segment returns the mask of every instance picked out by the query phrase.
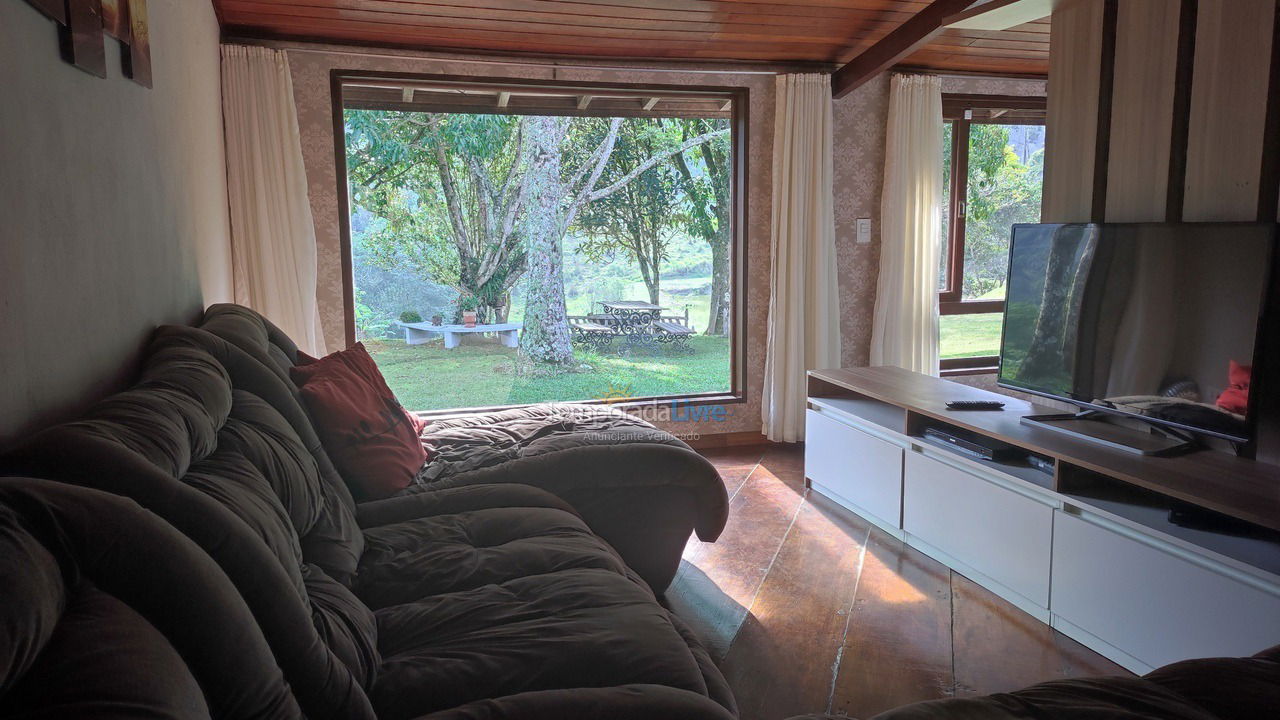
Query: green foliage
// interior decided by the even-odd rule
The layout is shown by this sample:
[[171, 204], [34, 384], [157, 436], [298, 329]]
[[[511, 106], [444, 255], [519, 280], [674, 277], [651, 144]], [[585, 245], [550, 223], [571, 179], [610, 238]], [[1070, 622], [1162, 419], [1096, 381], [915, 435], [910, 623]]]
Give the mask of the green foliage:
[[[576, 229], [585, 238], [575, 250], [595, 262], [610, 262], [620, 255], [637, 264], [652, 301], [657, 299], [663, 265], [668, 258], [667, 246], [677, 228], [684, 224], [678, 174], [670, 161], [645, 170], [619, 190], [610, 195], [586, 204], [577, 218]], [[682, 141], [675, 127], [633, 117], [621, 123], [611, 158], [600, 178], [599, 185], [608, 187], [623, 179], [630, 170], [656, 154], [676, 148]], [[587, 146], [599, 145], [608, 126], [595, 123], [586, 126]]]
[[480, 305], [479, 301], [474, 295], [464, 294], [458, 297], [457, 306], [459, 311], [476, 311]]
[[423, 322], [422, 316], [417, 311], [405, 311], [400, 314], [399, 319], [401, 323], [419, 323]]
[[[719, 199], [728, 197], [731, 147], [731, 135], [725, 134], [682, 154], [676, 160], [676, 167], [681, 173], [681, 189], [685, 195], [687, 220], [686, 227], [691, 234], [711, 243], [721, 238], [728, 215], [725, 208], [719, 208]], [[728, 119], [685, 118], [662, 121], [678, 130], [682, 139], [693, 137], [715, 130], [728, 128]]]
[[[523, 216], [540, 199], [536, 193], [519, 194], [528, 166], [529, 117], [416, 113], [353, 110], [346, 113], [347, 159], [352, 207], [352, 248], [356, 283], [366, 316], [390, 323], [406, 306], [457, 317], [470, 304], [485, 323], [498, 316], [523, 321], [528, 282], [520, 282], [527, 270]], [[713, 239], [728, 237], [729, 138], [725, 134], [707, 143], [710, 155], [696, 146], [647, 170], [613, 194], [584, 204], [562, 246], [565, 293], [572, 314], [588, 313], [591, 302], [607, 299], [643, 299], [647, 288], [669, 280], [671, 293], [660, 290], [660, 302], [678, 313], [689, 304], [696, 322], [716, 312], [710, 308], [707, 277], [721, 272], [708, 248]], [[691, 137], [727, 128], [727, 120], [631, 120], [621, 123], [621, 134], [595, 187], [609, 187], [654, 153], [669, 152]], [[580, 188], [610, 126], [610, 118], [573, 118], [559, 147], [562, 209]], [[639, 235], [645, 241], [628, 246], [626, 239]], [[641, 255], [650, 267], [641, 270]]]
[[1039, 223], [1044, 169], [1042, 149], [1030, 154], [1025, 164], [1011, 145], [1009, 126], [990, 124], [972, 124], [970, 128], [969, 174], [965, 240], [965, 273], [962, 296], [967, 299], [976, 299], [999, 290], [1006, 283], [1010, 229], [1014, 223]]
[[450, 286], [479, 298], [483, 306], [500, 306], [524, 267], [524, 251], [505, 223], [509, 206], [517, 201], [514, 191], [519, 172], [518, 143], [519, 118], [512, 116], [350, 110], [346, 112], [348, 169], [353, 210], [365, 210], [377, 218], [364, 237], [370, 262], [384, 269], [408, 269], [429, 282]]
[[354, 315], [356, 333], [358, 338], [363, 339], [383, 338], [393, 323], [391, 318], [385, 313], [369, 306], [364, 301], [364, 294], [356, 288]]

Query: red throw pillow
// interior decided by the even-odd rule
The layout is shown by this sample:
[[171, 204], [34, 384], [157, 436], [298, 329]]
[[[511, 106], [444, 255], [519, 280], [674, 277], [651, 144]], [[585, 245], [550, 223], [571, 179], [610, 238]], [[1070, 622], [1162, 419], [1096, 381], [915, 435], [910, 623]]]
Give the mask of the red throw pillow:
[[298, 388], [326, 451], [358, 499], [369, 500], [387, 497], [409, 486], [429, 456], [418, 436], [425, 423], [402, 407], [386, 383], [375, 363], [362, 344], [358, 343], [348, 349], [290, 368], [290, 375]]
[[1231, 359], [1229, 363], [1229, 386], [1218, 397], [1216, 403], [1221, 409], [1238, 414], [1247, 414], [1249, 393], [1251, 377], [1251, 365], [1242, 365]]

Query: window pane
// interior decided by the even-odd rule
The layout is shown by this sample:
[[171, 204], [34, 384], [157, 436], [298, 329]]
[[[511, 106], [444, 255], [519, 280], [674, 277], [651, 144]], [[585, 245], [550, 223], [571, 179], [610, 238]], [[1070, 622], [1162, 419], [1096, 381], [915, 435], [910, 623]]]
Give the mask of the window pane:
[[[571, 227], [542, 241], [554, 248], [552, 268], [534, 278], [521, 229], [549, 212], [524, 193], [510, 192], [532, 168], [520, 146], [536, 133], [546, 142], [557, 142], [564, 179], [594, 160], [611, 137], [610, 118], [559, 118], [551, 130], [525, 116], [347, 109], [346, 120], [355, 328], [401, 402], [413, 411], [731, 391], [732, 211], [732, 143], [726, 118], [626, 118], [619, 128], [596, 187], [621, 186], [616, 192], [583, 205]], [[523, 353], [536, 345], [525, 342], [533, 323], [552, 331], [540, 346], [570, 355], [564, 363], [547, 363]], [[671, 152], [698, 135], [711, 139], [678, 157]], [[629, 173], [656, 156], [660, 162], [636, 176]], [[569, 192], [545, 177], [553, 192]]]
[[949, 241], [951, 194], [951, 186], [950, 181], [952, 161], [952, 142], [953, 124], [950, 120], [943, 123], [942, 149], [943, 147], [941, 197], [941, 230], [939, 264], [939, 279], [938, 287], [941, 292], [946, 289]]
[[998, 300], [1004, 298], [1010, 234], [1013, 223], [1039, 223], [1043, 179], [1044, 127], [1040, 125], [1011, 125], [974, 123], [970, 125], [968, 179], [962, 300]]
[[939, 335], [939, 349], [941, 359], [995, 356], [999, 354], [999, 350], [1002, 328], [1002, 313], [982, 313], [980, 314], [946, 315], [940, 316]]

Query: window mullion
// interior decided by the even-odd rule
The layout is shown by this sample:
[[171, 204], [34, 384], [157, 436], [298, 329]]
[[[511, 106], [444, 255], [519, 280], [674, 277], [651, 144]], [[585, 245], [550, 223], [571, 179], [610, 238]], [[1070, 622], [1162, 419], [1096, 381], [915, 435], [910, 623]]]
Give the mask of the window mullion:
[[952, 122], [952, 147], [951, 196], [949, 200], [949, 209], [950, 221], [948, 231], [948, 247], [946, 289], [940, 296], [940, 300], [946, 302], [958, 301], [961, 297], [963, 278], [963, 255], [965, 231], [965, 210], [967, 203], [967, 184], [969, 149], [969, 121], [962, 119], [958, 119]]

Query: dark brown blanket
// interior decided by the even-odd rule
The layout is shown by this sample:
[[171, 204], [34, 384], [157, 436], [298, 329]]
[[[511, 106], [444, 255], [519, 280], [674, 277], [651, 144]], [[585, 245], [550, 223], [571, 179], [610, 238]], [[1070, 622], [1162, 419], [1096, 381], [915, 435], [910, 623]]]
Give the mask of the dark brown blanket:
[[646, 443], [688, 448], [682, 441], [646, 422], [609, 407], [566, 403], [553, 403], [433, 422], [424, 429], [421, 440], [433, 450], [434, 458], [424, 466], [417, 479], [418, 483], [429, 484], [466, 472], [498, 465], [515, 459], [528, 458], [584, 447]]

